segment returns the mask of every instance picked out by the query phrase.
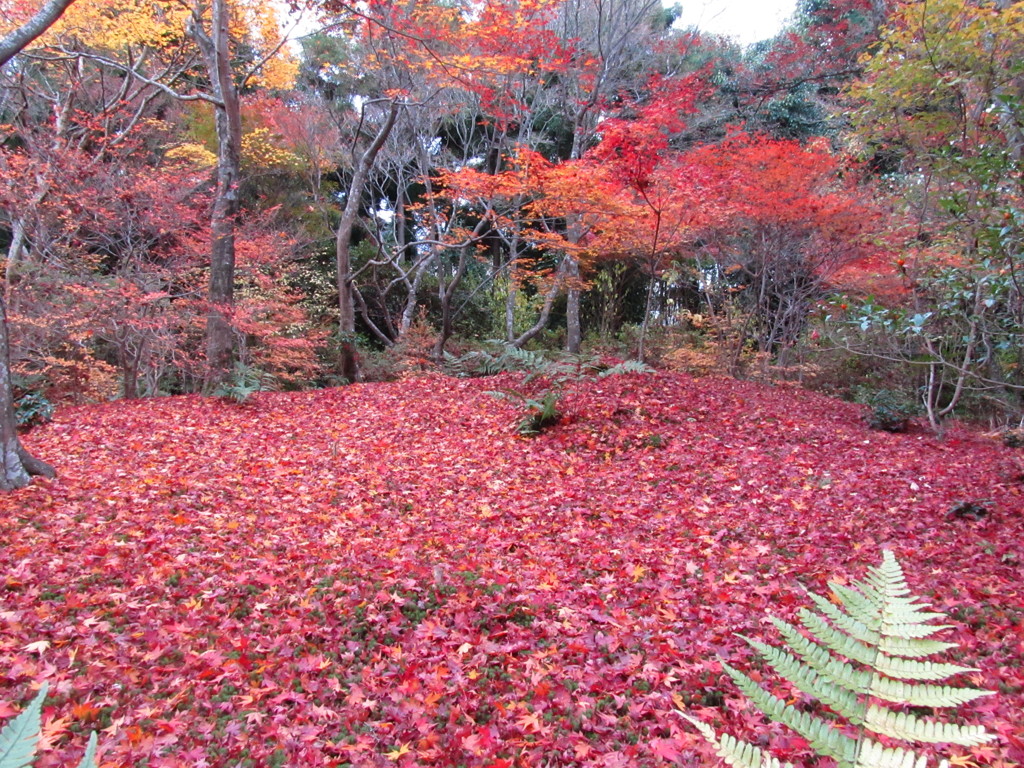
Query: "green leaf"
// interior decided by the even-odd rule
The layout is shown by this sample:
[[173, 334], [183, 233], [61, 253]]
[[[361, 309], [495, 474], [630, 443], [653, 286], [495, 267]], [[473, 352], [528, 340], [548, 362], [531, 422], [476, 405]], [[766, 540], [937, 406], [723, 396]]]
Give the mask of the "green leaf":
[[727, 734], [719, 738], [713, 729], [704, 723], [680, 711], [679, 714], [695, 726], [706, 740], [716, 749], [716, 753], [729, 765], [735, 768], [795, 768], [791, 763], [781, 761], [748, 742], [741, 741]]
[[43, 683], [38, 693], [24, 710], [0, 731], [0, 768], [25, 768], [30, 765], [35, 756], [35, 751], [39, 741], [41, 726], [41, 709], [48, 690], [48, 683]]
[[96, 768], [95, 756], [97, 749], [97, 736], [95, 732], [92, 732], [85, 752], [78, 768]]
[[908, 741], [915, 741], [929, 743], [947, 743], [965, 746], [975, 746], [995, 738], [994, 734], [989, 733], [979, 726], [963, 726], [923, 719], [906, 712], [895, 712], [873, 704], [868, 710], [866, 717], [866, 726], [876, 733]]
[[[884, 747], [868, 738], [871, 733], [909, 741], [976, 746], [995, 737], [980, 727], [923, 719], [908, 712], [891, 710], [870, 702], [870, 698], [895, 704], [935, 708], [954, 707], [992, 693], [985, 690], [906, 682], [940, 680], [972, 669], [920, 659], [953, 646], [926, 638], [947, 626], [927, 623], [943, 617], [910, 593], [901, 567], [891, 552], [885, 551], [882, 564], [869, 570], [867, 577], [850, 585], [830, 584], [840, 607], [820, 595], [809, 595], [822, 614], [800, 609], [799, 620], [814, 639], [807, 637], [798, 628], [774, 617], [769, 618], [787, 643], [787, 650], [747, 638], [742, 638], [766, 660], [781, 678], [831, 709], [839, 718], [834, 722], [797, 708], [766, 690], [744, 674], [723, 661], [722, 666], [739, 688], [767, 718], [787, 726], [805, 738], [818, 755], [834, 759], [841, 768], [926, 768], [927, 758], [909, 749]], [[754, 767], [763, 755], [754, 746], [717, 736], [706, 726], [697, 726], [730, 765]], [[858, 729], [858, 737], [849, 736], [851, 727]]]

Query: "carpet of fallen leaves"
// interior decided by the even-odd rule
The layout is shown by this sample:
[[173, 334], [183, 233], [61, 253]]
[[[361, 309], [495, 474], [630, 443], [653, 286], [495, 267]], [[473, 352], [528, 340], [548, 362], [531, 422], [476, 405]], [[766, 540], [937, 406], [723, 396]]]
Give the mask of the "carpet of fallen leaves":
[[[780, 757], [800, 760], [807, 744], [749, 710], [720, 668], [719, 656], [749, 671], [752, 663], [736, 633], [774, 640], [768, 612], [787, 617], [807, 601], [801, 589], [827, 591], [826, 579], [857, 579], [890, 546], [905, 566], [911, 586], [951, 617], [957, 657], [981, 670], [961, 682], [1000, 691], [961, 709], [960, 717], [987, 725], [1000, 738], [958, 765], [1010, 766], [1024, 764], [1024, 454], [962, 429], [939, 440], [923, 431], [897, 435], [866, 430], [859, 407], [795, 389], [664, 374], [601, 380], [570, 396], [573, 413], [537, 439], [515, 434], [516, 409], [485, 394], [496, 382], [434, 377], [313, 392], [263, 394], [244, 407], [194, 396], [69, 408], [25, 439], [31, 450], [59, 467], [60, 476], [0, 498], [0, 718], [14, 714], [43, 680], [50, 680], [41, 766], [74, 764], [90, 730], [100, 730], [101, 762], [109, 766], [613, 766], [712, 765], [717, 762], [676, 710], [683, 707], [739, 736], [772, 743]], [[976, 520], [949, 512], [961, 501], [979, 502], [989, 513]]]

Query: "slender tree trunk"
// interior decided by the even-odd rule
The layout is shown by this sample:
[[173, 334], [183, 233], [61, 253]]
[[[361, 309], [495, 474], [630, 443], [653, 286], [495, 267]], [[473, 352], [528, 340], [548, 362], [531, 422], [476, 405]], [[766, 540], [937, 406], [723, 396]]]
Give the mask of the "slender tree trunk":
[[579, 354], [582, 343], [582, 333], [580, 313], [582, 289], [579, 283], [580, 279], [580, 270], [578, 261], [573, 256], [567, 256], [568, 264], [567, 274], [569, 285], [567, 296], [566, 320], [567, 326], [566, 351], [571, 354]]
[[511, 275], [508, 280], [508, 288], [506, 293], [505, 308], [505, 337], [507, 342], [511, 344], [515, 339], [515, 306], [518, 289]]
[[239, 96], [231, 66], [229, 42], [229, 12], [227, 0], [213, 0], [210, 34], [204, 31], [201, 19], [194, 19], [191, 31], [204, 56], [215, 99], [215, 118], [218, 146], [217, 182], [211, 221], [211, 260], [208, 296], [209, 305], [206, 330], [208, 384], [213, 384], [222, 379], [231, 365], [234, 351], [234, 333], [230, 318], [234, 300], [235, 238], [240, 202], [239, 189], [242, 128]]
[[0, 469], [0, 489], [5, 491], [25, 486], [33, 474], [54, 478], [55, 472], [52, 466], [31, 456], [23, 447], [17, 434], [13, 403], [13, 389], [11, 377], [9, 336], [5, 302], [0, 296], [0, 449], [3, 453]]
[[[0, 292], [0, 450], [3, 454], [0, 463], [0, 489], [5, 491], [25, 486], [33, 475], [55, 477], [53, 466], [31, 456], [23, 447], [17, 434], [13, 398], [13, 387], [10, 362], [10, 346], [4, 292]], [[0, 68], [50, 27], [71, 4], [74, 0], [47, 0], [30, 20], [0, 39]]]
[[446, 284], [442, 278], [439, 287], [439, 298], [441, 306], [441, 326], [432, 352], [433, 358], [437, 363], [444, 360], [445, 345], [452, 335], [454, 330], [453, 320], [454, 314], [452, 303], [457, 289], [461, 283], [466, 271], [468, 261], [467, 254], [467, 247], [462, 247], [460, 253], [458, 265]]
[[567, 258], [562, 262], [551, 286], [546, 293], [544, 302], [539, 317], [532, 327], [528, 329], [518, 336], [509, 340], [510, 344], [515, 347], [520, 348], [538, 335], [546, 326], [555, 301], [563, 286], [566, 274], [572, 270], [576, 262]]
[[351, 256], [351, 241], [366, 180], [379, 152], [395, 124], [400, 106], [399, 102], [392, 100], [387, 117], [368, 147], [355, 163], [344, 209], [336, 230], [336, 283], [339, 307], [339, 373], [350, 382], [358, 382], [361, 378], [355, 341], [355, 299], [353, 289], [353, 276]]

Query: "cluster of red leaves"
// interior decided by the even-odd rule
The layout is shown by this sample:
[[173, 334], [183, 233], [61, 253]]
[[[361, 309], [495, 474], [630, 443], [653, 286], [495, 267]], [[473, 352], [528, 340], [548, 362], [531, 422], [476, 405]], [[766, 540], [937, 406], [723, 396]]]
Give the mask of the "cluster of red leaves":
[[[771, 738], [783, 757], [802, 758], [806, 744], [763, 722], [722, 675], [718, 656], [750, 670], [738, 632], [774, 640], [767, 613], [788, 616], [806, 601], [799, 586], [823, 592], [828, 577], [857, 578], [890, 546], [905, 565], [913, 587], [950, 615], [963, 660], [981, 669], [970, 682], [1000, 692], [963, 708], [962, 715], [1000, 734], [993, 747], [974, 752], [981, 765], [1010, 766], [1024, 761], [1019, 725], [1024, 719], [1023, 558], [1024, 456], [964, 432], [940, 441], [924, 433], [892, 435], [863, 428], [860, 407], [785, 388], [659, 374], [608, 380], [575, 395], [575, 416], [534, 440], [515, 435], [513, 407], [485, 394], [495, 383], [435, 377], [306, 393], [264, 394], [243, 408], [195, 396], [70, 408], [26, 440], [32, 450], [61, 469], [61, 477], [0, 498], [0, 717], [12, 714], [44, 679], [51, 682], [41, 766], [68, 764], [84, 747], [84, 730], [99, 729], [103, 765], [231, 765], [640, 766], [713, 764], [713, 757], [675, 710], [682, 705], [746, 738]], [[963, 500], [983, 500], [989, 514], [978, 521], [948, 513]]]

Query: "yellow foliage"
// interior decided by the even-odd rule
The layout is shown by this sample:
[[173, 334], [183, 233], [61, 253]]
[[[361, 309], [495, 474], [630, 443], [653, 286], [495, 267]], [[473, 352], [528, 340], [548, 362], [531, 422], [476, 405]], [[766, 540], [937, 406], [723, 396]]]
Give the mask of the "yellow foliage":
[[185, 6], [172, 0], [77, 0], [54, 26], [49, 34], [62, 38], [72, 37], [100, 50], [119, 51], [128, 46], [158, 48], [167, 46], [182, 38], [189, 12]]
[[165, 160], [196, 168], [196, 170], [214, 168], [217, 163], [217, 156], [203, 145], [195, 143], [186, 143], [169, 148], [165, 154]]
[[232, 7], [231, 31], [234, 39], [243, 40], [252, 48], [257, 61], [267, 59], [252, 79], [255, 85], [272, 90], [287, 90], [293, 86], [300, 66], [288, 45], [283, 45], [282, 21], [277, 6], [268, 0], [235, 0]]
[[46, 396], [56, 402], [100, 402], [116, 398], [118, 391], [118, 370], [105, 362], [66, 345], [63, 345], [54, 352], [15, 364], [13, 368], [16, 374], [46, 381]]
[[297, 167], [301, 165], [300, 159], [294, 154], [278, 146], [274, 140], [278, 139], [270, 130], [264, 127], [257, 127], [242, 137], [242, 159], [243, 165], [257, 168], [280, 168]]
[[[187, 24], [193, 10], [188, 3], [175, 0], [77, 0], [51, 29], [43, 41], [57, 39], [74, 39], [93, 48], [113, 54], [132, 48], [144, 47], [159, 50], [178, 45], [185, 41]], [[257, 86], [272, 89], [286, 89], [291, 88], [298, 72], [298, 63], [290, 48], [282, 45], [283, 35], [279, 10], [271, 0], [235, 0], [232, 7], [231, 36], [236, 43], [243, 43], [252, 53], [252, 64], [263, 62], [251, 82]]]
[[855, 116], [862, 132], [872, 135], [889, 133], [914, 146], [943, 148], [956, 141], [984, 142], [998, 128], [1004, 96], [1016, 104], [1020, 62], [1024, 53], [1024, 4], [1015, 3], [1003, 8], [954, 0], [932, 0], [926, 5], [914, 3], [899, 4], [875, 52], [864, 60], [866, 76], [851, 92], [865, 103]]

